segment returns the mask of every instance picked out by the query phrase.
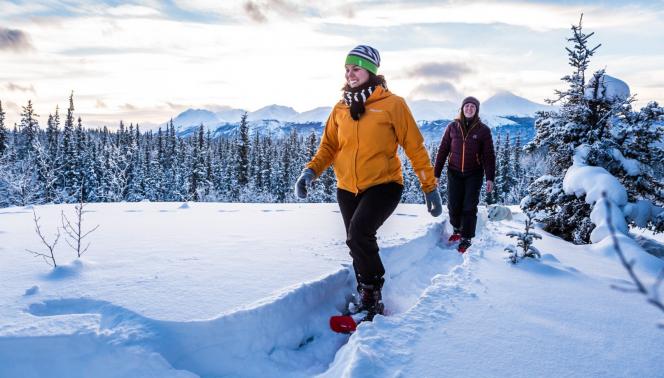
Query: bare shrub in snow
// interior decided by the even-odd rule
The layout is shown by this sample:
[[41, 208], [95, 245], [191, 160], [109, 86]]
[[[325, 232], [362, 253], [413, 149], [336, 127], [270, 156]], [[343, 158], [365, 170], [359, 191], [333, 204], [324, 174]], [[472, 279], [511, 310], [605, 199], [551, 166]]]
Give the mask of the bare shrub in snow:
[[26, 251], [36, 256], [43, 258], [46, 263], [53, 267], [57, 267], [57, 265], [54, 253], [54, 249], [58, 242], [61, 235], [58, 227], [56, 233], [54, 241], [50, 243], [47, 241], [41, 230], [39, 222], [40, 218], [37, 216], [36, 212], [33, 207], [33, 218], [35, 226], [35, 231], [39, 237], [43, 245], [47, 248], [48, 252], [46, 253], [26, 249]]
[[533, 246], [534, 239], [542, 239], [541, 235], [530, 230], [533, 228], [533, 215], [530, 213], [526, 213], [527, 218], [525, 222], [525, 232], [518, 232], [512, 231], [507, 234], [507, 236], [517, 239], [517, 246], [511, 245], [507, 246], [505, 249], [509, 254], [507, 258], [511, 263], [515, 264], [519, 261], [525, 258], [540, 258], [541, 254], [537, 248]]
[[99, 224], [85, 233], [83, 230], [83, 217], [85, 204], [82, 199], [82, 196], [79, 196], [79, 202], [75, 207], [75, 217], [73, 225], [63, 211], [61, 213], [62, 223], [62, 227], [68, 237], [65, 240], [70, 247], [75, 250], [79, 259], [88, 249], [91, 243], [89, 243], [82, 249], [82, 243], [84, 238], [99, 228]]

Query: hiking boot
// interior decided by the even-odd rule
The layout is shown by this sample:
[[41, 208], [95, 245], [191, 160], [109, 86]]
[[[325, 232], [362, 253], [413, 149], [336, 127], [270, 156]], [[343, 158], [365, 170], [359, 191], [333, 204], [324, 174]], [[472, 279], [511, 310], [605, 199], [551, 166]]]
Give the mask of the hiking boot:
[[360, 283], [358, 285], [358, 289], [360, 300], [360, 304], [357, 310], [359, 312], [366, 311], [367, 314], [363, 320], [372, 321], [375, 315], [378, 314], [382, 315], [384, 312], [384, 305], [382, 302], [382, 293], [381, 295], [382, 284], [377, 284], [371, 285]]
[[467, 250], [472, 244], [471, 239], [469, 238], [461, 238], [461, 240], [458, 246], [458, 252], [463, 253], [465, 253]]

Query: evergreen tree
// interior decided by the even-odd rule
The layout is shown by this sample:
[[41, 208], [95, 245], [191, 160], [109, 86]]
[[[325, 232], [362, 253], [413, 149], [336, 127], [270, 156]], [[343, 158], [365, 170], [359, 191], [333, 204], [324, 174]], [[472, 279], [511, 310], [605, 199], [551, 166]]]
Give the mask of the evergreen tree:
[[0, 158], [2, 158], [6, 151], [7, 150], [8, 138], [7, 134], [8, 134], [7, 130], [5, 126], [5, 113], [3, 110], [2, 106], [2, 102], [0, 100]]
[[236, 150], [237, 150], [237, 185], [243, 187], [247, 185], [249, 181], [249, 152], [250, 148], [249, 137], [249, 129], [247, 120], [248, 114], [245, 112], [241, 117], [239, 129], [239, 133]]
[[22, 142], [19, 148], [19, 157], [21, 158], [33, 154], [35, 150], [35, 143], [38, 142], [39, 127], [37, 119], [38, 116], [33, 109], [32, 103], [29, 99], [28, 105], [22, 108], [20, 124], [20, 134]]
[[196, 138], [193, 142], [193, 147], [192, 164], [190, 183], [189, 194], [194, 201], [199, 201], [204, 198], [207, 187], [207, 172], [204, 155], [204, 126], [201, 124]]
[[486, 190], [485, 186], [482, 187], [481, 192], [485, 199], [486, 204], [489, 205], [497, 203], [502, 200], [502, 196], [499, 192], [502, 187], [502, 165], [503, 163], [501, 159], [503, 147], [502, 142], [502, 136], [499, 132], [495, 144], [495, 151], [496, 161], [494, 185], [492, 192], [486, 194]]
[[77, 196], [80, 188], [80, 175], [78, 169], [79, 158], [74, 123], [74, 114], [73, 91], [69, 98], [69, 104], [63, 132], [62, 159], [61, 181], [59, 186], [63, 191], [62, 195], [66, 202], [74, 202]]
[[[580, 20], [579, 25], [572, 27], [573, 37], [568, 40], [575, 45], [567, 50], [573, 73], [561, 79], [569, 85], [566, 90], [556, 91], [557, 99], [548, 101], [552, 103], [561, 102], [560, 110], [537, 113], [535, 140], [527, 145], [527, 151], [546, 157], [547, 173], [529, 186], [529, 194], [521, 204], [525, 211], [536, 211], [546, 230], [576, 243], [588, 243], [594, 226], [590, 220], [591, 206], [585, 203], [584, 198], [578, 198], [573, 194], [563, 193], [562, 184], [565, 173], [572, 164], [575, 149], [583, 144], [589, 149], [586, 164], [603, 167], [620, 180], [627, 189], [630, 202], [646, 197], [662, 205], [662, 177], [649, 173], [655, 170], [649, 163], [652, 157], [661, 156], [661, 148], [655, 147], [661, 133], [651, 131], [656, 120], [659, 107], [645, 108], [642, 113], [632, 113], [630, 105], [633, 100], [628, 93], [619, 95], [610, 94], [607, 90], [604, 70], [596, 71], [587, 84], [585, 78], [589, 60], [599, 46], [588, 48], [588, 40], [594, 33], [584, 34]], [[645, 139], [636, 143], [639, 148], [629, 142], [636, 134]], [[649, 119], [643, 125], [643, 133], [638, 132], [638, 119]], [[649, 192], [638, 188], [657, 188]], [[658, 229], [657, 221], [650, 225]], [[628, 169], [637, 165], [640, 169]], [[627, 155], [633, 164], [626, 160]]]
[[516, 182], [514, 175], [511, 156], [512, 154], [512, 148], [510, 144], [510, 134], [507, 132], [501, 151], [500, 162], [501, 160], [500, 169], [500, 173], [501, 179], [500, 188], [497, 188], [501, 199], [502, 203], [510, 203], [509, 195]]
[[49, 115], [46, 132], [47, 136], [47, 150], [50, 157], [53, 162], [57, 161], [58, 154], [59, 140], [59, 126], [60, 122], [59, 115], [59, 109], [56, 105], [56, 110], [54, 116]]

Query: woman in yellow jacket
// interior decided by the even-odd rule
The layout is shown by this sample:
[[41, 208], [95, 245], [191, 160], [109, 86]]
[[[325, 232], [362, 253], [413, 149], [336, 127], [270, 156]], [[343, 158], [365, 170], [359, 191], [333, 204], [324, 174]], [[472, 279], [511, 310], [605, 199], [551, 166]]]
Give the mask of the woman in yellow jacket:
[[398, 146], [402, 146], [411, 163], [424, 191], [428, 210], [434, 217], [442, 213], [441, 201], [429, 156], [424, 146], [423, 138], [404, 99], [391, 93], [387, 88], [384, 77], [376, 74], [381, 60], [378, 51], [370, 46], [360, 45], [350, 51], [345, 62], [345, 83], [342, 99], [334, 107], [327, 121], [318, 151], [303, 171], [294, 187], [298, 198], [306, 198], [308, 185], [333, 163], [337, 182], [337, 198], [347, 233], [347, 243], [352, 257], [360, 296], [359, 311], [367, 311], [366, 320], [372, 320], [375, 314], [383, 314], [381, 290], [385, 271], [379, 255], [376, 234], [377, 230], [392, 213], [400, 201], [403, 190], [403, 179], [400, 160], [397, 154]]

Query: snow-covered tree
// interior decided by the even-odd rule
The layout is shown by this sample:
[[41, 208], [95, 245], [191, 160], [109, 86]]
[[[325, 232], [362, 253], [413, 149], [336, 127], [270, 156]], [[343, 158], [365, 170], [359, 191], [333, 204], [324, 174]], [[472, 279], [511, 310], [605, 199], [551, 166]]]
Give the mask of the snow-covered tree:
[[540, 234], [531, 231], [533, 228], [533, 219], [532, 214], [526, 213], [527, 218], [525, 221], [525, 232], [510, 231], [507, 236], [517, 239], [517, 246], [511, 245], [507, 246], [504, 250], [508, 252], [508, 260], [515, 265], [519, 261], [525, 258], [540, 258], [541, 254], [537, 248], [533, 244], [535, 239], [543, 239]]
[[69, 104], [63, 132], [62, 153], [62, 164], [60, 184], [59, 186], [62, 190], [62, 196], [66, 202], [72, 202], [76, 200], [81, 184], [81, 173], [78, 166], [80, 160], [78, 154], [78, 143], [76, 139], [76, 135], [74, 121], [74, 113], [73, 92], [69, 98]]
[[[587, 82], [585, 80], [589, 59], [599, 46], [591, 49], [587, 47], [588, 38], [594, 34], [583, 34], [580, 20], [579, 26], [572, 26], [574, 47], [567, 50], [574, 73], [562, 79], [570, 85], [566, 91], [556, 91], [558, 98], [549, 102], [561, 102], [560, 110], [539, 113], [536, 123], [536, 137], [527, 147], [530, 152], [546, 154], [548, 166], [548, 173], [531, 184], [528, 196], [521, 202], [524, 210], [536, 211], [546, 230], [576, 243], [588, 243], [594, 226], [589, 219], [591, 208], [582, 195], [579, 199], [574, 193], [563, 192], [563, 179], [573, 162], [574, 154], [578, 147], [584, 146], [584, 165], [603, 167], [626, 188], [629, 202], [648, 200], [655, 206], [664, 206], [664, 184], [659, 168], [663, 155], [661, 141], [662, 129], [658, 122], [662, 121], [664, 110], [655, 103], [651, 103], [637, 113], [630, 107], [636, 97], [630, 95], [629, 88], [625, 83], [606, 74], [604, 69], [597, 70]], [[660, 231], [664, 230], [664, 217], [659, 217], [633, 223]]]
[[588, 47], [588, 40], [594, 33], [586, 34], [582, 31], [582, 16], [578, 25], [572, 25], [572, 37], [567, 40], [574, 45], [566, 48], [573, 73], [562, 78], [568, 86], [567, 90], [555, 90], [556, 98], [546, 101], [552, 104], [560, 103], [560, 110], [538, 112], [535, 124], [536, 136], [526, 147], [529, 152], [546, 156], [548, 172], [529, 186], [529, 195], [525, 197], [521, 204], [525, 212], [536, 212], [537, 219], [543, 222], [545, 230], [577, 243], [588, 243], [593, 226], [589, 219], [591, 207], [581, 198], [567, 194], [562, 189], [562, 183], [565, 172], [572, 164], [572, 158], [575, 148], [580, 145], [597, 141], [598, 131], [608, 120], [596, 113], [601, 110], [596, 107], [591, 109], [591, 105], [586, 95], [586, 73], [591, 57], [600, 46]]
[[39, 134], [39, 126], [37, 118], [38, 116], [33, 108], [32, 102], [29, 100], [27, 106], [22, 107], [21, 117], [19, 126], [21, 142], [18, 149], [19, 158], [21, 158], [34, 153], [35, 145], [38, 140]]
[[4, 155], [7, 148], [8, 140], [7, 141], [7, 136], [8, 132], [5, 126], [5, 113], [3, 110], [2, 106], [2, 102], [0, 100], [0, 158]]
[[241, 117], [236, 149], [237, 153], [237, 183], [240, 187], [248, 185], [249, 180], [249, 153], [250, 149], [249, 128], [247, 120], [248, 114], [245, 112]]

